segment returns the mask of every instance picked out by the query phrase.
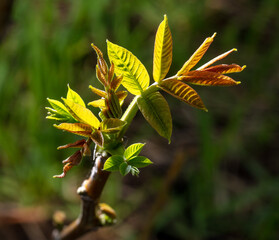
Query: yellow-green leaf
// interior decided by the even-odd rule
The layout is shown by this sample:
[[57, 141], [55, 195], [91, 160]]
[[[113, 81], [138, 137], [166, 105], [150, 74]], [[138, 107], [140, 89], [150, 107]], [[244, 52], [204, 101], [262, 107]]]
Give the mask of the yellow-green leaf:
[[85, 107], [85, 104], [83, 100], [78, 93], [77, 93], [70, 88], [69, 84], [68, 83], [68, 88], [67, 97], [66, 97], [67, 99], [72, 101], [84, 107]]
[[115, 133], [121, 130], [126, 124], [126, 122], [116, 118], [108, 118], [110, 119], [105, 119], [102, 123], [101, 121], [100, 127], [101, 131], [105, 133]]
[[79, 135], [88, 137], [90, 136], [92, 132], [92, 128], [89, 125], [81, 123], [62, 123], [58, 125], [53, 125], [57, 128], [63, 130]]
[[88, 109], [70, 100], [62, 98], [62, 99], [64, 102], [69, 111], [72, 115], [74, 118], [83, 123], [87, 124], [96, 129], [99, 127], [100, 123], [99, 121], [93, 113]]
[[163, 20], [159, 26], [156, 35], [154, 48], [153, 69], [153, 77], [156, 82], [160, 82], [166, 75], [168, 72], [171, 65], [172, 59], [172, 37], [170, 29], [169, 29], [167, 16], [165, 15]]
[[171, 136], [172, 132], [172, 120], [170, 110], [167, 102], [164, 98], [159, 92], [155, 92], [147, 95], [143, 94], [142, 96], [138, 98], [137, 103], [139, 108], [141, 112], [145, 118], [154, 129], [162, 136], [166, 138], [170, 141]]
[[88, 105], [95, 107], [104, 108], [105, 108], [105, 99], [97, 99], [99, 100], [95, 100], [88, 103]]
[[206, 38], [204, 42], [202, 44], [186, 62], [184, 63], [183, 67], [179, 70], [177, 74], [178, 76], [183, 75], [189, 72], [199, 61], [203, 56], [209, 47], [211, 43], [212, 43], [214, 38], [216, 34], [215, 32], [212, 37], [210, 37]]
[[178, 80], [172, 79], [168, 79], [170, 80], [165, 80], [160, 83], [159, 87], [168, 93], [180, 100], [194, 107], [207, 111], [207, 110], [199, 96], [196, 91], [186, 84]]
[[140, 95], [149, 85], [149, 81], [150, 81], [148, 73], [146, 69], [136, 56], [134, 56], [131, 52], [124, 48], [112, 43], [108, 41], [107, 42], [108, 54], [110, 61], [114, 63], [115, 67], [115, 73], [118, 75], [123, 75], [123, 79], [122, 83], [125, 88], [131, 93], [135, 95]]
[[104, 98], [106, 96], [106, 92], [96, 88], [90, 85], [89, 87], [93, 93], [97, 94], [99, 96]]

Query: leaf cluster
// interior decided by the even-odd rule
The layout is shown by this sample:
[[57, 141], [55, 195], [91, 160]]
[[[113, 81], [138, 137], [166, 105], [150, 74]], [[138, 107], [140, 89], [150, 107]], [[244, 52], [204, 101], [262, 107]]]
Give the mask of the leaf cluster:
[[[88, 109], [80, 96], [68, 86], [67, 98], [62, 98], [63, 103], [56, 100], [48, 99], [52, 108], [47, 108], [49, 112], [47, 118], [63, 122], [55, 127], [87, 138], [86, 146], [82, 145], [80, 153], [76, 153], [66, 161], [65, 168], [77, 164], [88, 147], [92, 141], [97, 145], [99, 149], [104, 150], [112, 155], [105, 163], [105, 170], [110, 171], [119, 170], [123, 176], [130, 172], [134, 175], [138, 175], [140, 168], [148, 165], [152, 162], [144, 157], [138, 156], [137, 148], [141, 149], [143, 145], [137, 144], [131, 146], [124, 150], [122, 138], [133, 119], [138, 108], [147, 121], [158, 133], [170, 142], [172, 131], [172, 117], [168, 103], [160, 92], [161, 90], [188, 104], [193, 107], [208, 111], [198, 93], [187, 84], [206, 86], [232, 86], [240, 83], [225, 75], [229, 73], [239, 72], [246, 68], [235, 64], [222, 64], [211, 66], [216, 62], [224, 58], [237, 49], [233, 49], [218, 56], [197, 69], [193, 70], [205, 53], [213, 41], [216, 33], [206, 39], [174, 76], [165, 78], [171, 68], [173, 41], [166, 14], [157, 31], [154, 45], [153, 68], [153, 75], [154, 83], [150, 85], [150, 77], [145, 67], [137, 57], [128, 50], [107, 40], [107, 52], [110, 64], [108, 65], [100, 49], [91, 44], [97, 55], [96, 76], [103, 86], [103, 90], [90, 86], [91, 91], [101, 98], [91, 102], [87, 105], [99, 108], [99, 119]], [[123, 114], [122, 105], [128, 92], [134, 95], [134, 99]], [[117, 91], [121, 84], [128, 91]]]

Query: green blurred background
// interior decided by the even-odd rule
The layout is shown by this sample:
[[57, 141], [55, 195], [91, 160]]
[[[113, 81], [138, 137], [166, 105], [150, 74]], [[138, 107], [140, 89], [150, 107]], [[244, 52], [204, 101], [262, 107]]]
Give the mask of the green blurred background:
[[47, 97], [57, 99], [66, 95], [68, 83], [89, 102], [94, 98], [87, 85], [98, 85], [95, 75], [96, 56], [90, 46], [92, 41], [105, 53], [107, 39], [132, 51], [145, 65], [148, 71], [152, 74], [152, 65], [154, 38], [158, 25], [163, 19], [163, 15], [167, 14], [174, 41], [172, 66], [169, 75], [174, 74], [199, 46], [205, 38], [217, 31], [217, 35], [201, 64], [234, 47], [238, 50], [223, 61], [247, 66], [244, 72], [232, 76], [243, 84], [230, 88], [209, 88], [195, 87], [210, 111], [206, 113], [192, 108], [166, 95], [173, 115], [174, 130], [171, 144], [156, 135], [139, 113], [127, 135], [130, 142], [148, 142], [143, 153], [155, 162], [152, 166], [142, 170], [139, 178], [129, 176], [124, 178], [115, 172], [107, 184], [102, 200], [116, 209], [119, 221], [117, 225], [92, 234], [98, 239], [279, 239], [279, 162], [277, 158], [279, 151], [279, 113], [278, 109], [279, 79], [278, 61], [279, 57], [279, 0], [238, 0], [234, 1], [226, 0], [137, 0], [131, 1], [109, 0], [84, 1], [64, 0], [25, 1], [0, 0], [0, 221], [0, 239], [44, 239], [42, 235], [49, 236], [51, 229], [51, 216], [56, 209], [65, 211], [68, 219], [73, 219], [79, 214], [79, 199], [76, 195], [76, 189], [87, 175], [92, 164], [87, 157], [80, 166], [75, 168], [63, 179], [52, 179], [53, 175], [61, 173], [62, 169], [61, 161], [71, 154], [71, 150], [57, 151], [57, 146], [73, 141], [77, 138], [53, 128], [53, 122], [45, 120]]

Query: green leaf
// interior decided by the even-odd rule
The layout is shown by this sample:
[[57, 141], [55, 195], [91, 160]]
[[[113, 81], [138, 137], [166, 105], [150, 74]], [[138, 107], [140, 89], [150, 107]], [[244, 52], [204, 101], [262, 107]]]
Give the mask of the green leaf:
[[172, 132], [172, 120], [170, 110], [167, 102], [164, 98], [159, 92], [157, 92], [146, 95], [145, 94], [138, 98], [137, 103], [140, 110], [143, 115], [150, 125], [162, 136], [166, 138], [170, 141], [171, 136]]
[[124, 48], [112, 43], [107, 40], [108, 55], [111, 63], [112, 61], [115, 66], [115, 74], [123, 76], [122, 84], [129, 92], [135, 95], [140, 95], [149, 85], [150, 78], [146, 69], [136, 56], [134, 56], [131, 52]]
[[147, 166], [153, 163], [151, 162], [153, 161], [151, 161], [147, 158], [143, 156], [136, 156], [127, 161], [129, 165], [139, 168], [142, 168]]
[[135, 156], [139, 156], [138, 155], [141, 151], [142, 149], [145, 144], [139, 143], [134, 144], [130, 145], [125, 151], [124, 154], [124, 158], [127, 160]]
[[89, 125], [96, 129], [99, 127], [100, 123], [99, 121], [93, 113], [88, 109], [70, 100], [62, 98], [62, 99], [64, 102], [69, 111], [75, 119], [76, 119], [81, 122]]
[[110, 119], [105, 119], [102, 123], [101, 121], [100, 127], [101, 131], [105, 133], [115, 133], [121, 130], [126, 124], [126, 122], [119, 119], [109, 118]]
[[85, 107], [85, 104], [83, 100], [78, 93], [77, 93], [70, 88], [69, 84], [68, 83], [68, 88], [67, 97], [66, 97], [67, 99], [72, 101], [84, 107]]
[[131, 170], [132, 166], [129, 165], [125, 162], [123, 162], [119, 167], [119, 169], [120, 173], [124, 176], [128, 174]]
[[67, 109], [64, 105], [64, 104], [59, 101], [52, 99], [47, 98], [48, 101], [53, 108], [54, 109], [47, 107], [45, 108], [49, 111], [48, 114], [50, 115], [45, 118], [50, 119], [51, 119], [59, 121], [63, 121], [68, 122], [68, 121], [72, 122], [76, 122], [76, 119], [74, 119]]
[[156, 82], [160, 82], [166, 75], [168, 72], [171, 65], [172, 59], [172, 37], [168, 24], [167, 16], [165, 15], [163, 20], [159, 26], [156, 34], [154, 50], [153, 67], [153, 77]]
[[106, 161], [104, 165], [104, 166], [103, 170], [110, 171], [118, 171], [120, 166], [124, 161], [123, 157], [119, 155], [114, 155], [110, 157], [106, 160]]

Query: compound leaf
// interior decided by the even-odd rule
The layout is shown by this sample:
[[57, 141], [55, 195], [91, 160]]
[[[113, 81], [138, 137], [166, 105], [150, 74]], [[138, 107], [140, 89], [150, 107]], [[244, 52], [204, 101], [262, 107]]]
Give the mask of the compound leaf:
[[125, 88], [131, 93], [135, 95], [140, 95], [149, 85], [150, 78], [146, 69], [136, 56], [134, 56], [131, 52], [126, 49], [122, 47], [112, 43], [107, 40], [108, 55], [111, 62], [113, 62], [115, 66], [115, 73], [118, 75], [122, 75], [123, 77], [122, 83]]
[[164, 19], [159, 26], [156, 34], [155, 41], [154, 49], [153, 68], [153, 77], [156, 82], [160, 82], [166, 75], [168, 72], [171, 65], [172, 59], [172, 37], [168, 24], [168, 20], [166, 15], [164, 15]]
[[153, 92], [155, 93], [148, 94], [146, 95], [144, 94], [136, 100], [139, 108], [141, 112], [145, 118], [154, 129], [162, 136], [168, 139], [170, 143], [170, 139], [172, 132], [172, 120], [170, 110], [167, 102], [162, 95], [158, 92]]

